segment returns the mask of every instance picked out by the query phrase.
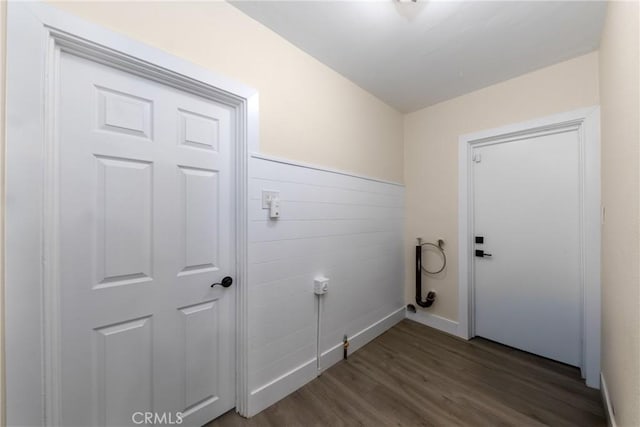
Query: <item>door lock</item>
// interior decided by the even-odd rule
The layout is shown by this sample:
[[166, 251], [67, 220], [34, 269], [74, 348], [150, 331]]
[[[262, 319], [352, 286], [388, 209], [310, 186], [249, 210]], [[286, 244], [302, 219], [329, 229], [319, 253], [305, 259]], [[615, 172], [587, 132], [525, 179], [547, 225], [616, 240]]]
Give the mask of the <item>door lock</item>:
[[225, 288], [227, 288], [231, 286], [233, 282], [233, 279], [229, 276], [227, 276], [223, 278], [220, 283], [213, 283], [211, 286], [212, 288], [217, 285], [219, 285]]
[[476, 249], [475, 252], [475, 256], [478, 257], [490, 257], [493, 255], [489, 253], [488, 253], [483, 250], [480, 250]]

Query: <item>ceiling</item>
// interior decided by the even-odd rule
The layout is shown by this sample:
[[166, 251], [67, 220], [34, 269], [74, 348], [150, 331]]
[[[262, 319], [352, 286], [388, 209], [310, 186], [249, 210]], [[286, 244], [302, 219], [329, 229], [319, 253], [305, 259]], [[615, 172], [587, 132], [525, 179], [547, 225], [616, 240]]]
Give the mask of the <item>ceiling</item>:
[[416, 3], [391, 0], [365, 1], [232, 1], [233, 5], [393, 107], [403, 112], [413, 111], [597, 49], [606, 10], [606, 2], [596, 1], [458, 1], [420, 0]]

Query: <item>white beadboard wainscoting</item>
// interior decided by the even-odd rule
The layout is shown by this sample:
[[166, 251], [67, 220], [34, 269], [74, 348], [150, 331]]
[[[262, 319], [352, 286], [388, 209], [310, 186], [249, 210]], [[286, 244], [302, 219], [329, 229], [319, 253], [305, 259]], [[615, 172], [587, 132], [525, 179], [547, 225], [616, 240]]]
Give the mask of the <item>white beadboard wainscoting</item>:
[[[321, 275], [330, 278], [328, 293], [321, 297], [321, 370], [325, 369], [341, 359], [343, 336], [347, 335], [350, 342], [349, 352], [353, 352], [405, 317], [403, 290], [403, 248], [404, 186], [350, 175], [255, 154], [250, 158], [249, 211], [249, 377], [250, 393], [248, 415], [253, 415], [284, 397], [317, 376], [317, 297], [313, 291], [314, 278]], [[280, 218], [270, 221], [267, 209], [262, 209], [261, 196], [263, 190], [278, 191], [280, 198]]]

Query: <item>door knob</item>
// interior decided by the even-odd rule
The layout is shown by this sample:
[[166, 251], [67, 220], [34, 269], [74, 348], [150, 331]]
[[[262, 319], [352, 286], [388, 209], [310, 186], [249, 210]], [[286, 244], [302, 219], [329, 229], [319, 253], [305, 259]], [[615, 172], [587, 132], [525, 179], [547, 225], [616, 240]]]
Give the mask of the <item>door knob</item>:
[[229, 276], [227, 276], [223, 278], [220, 283], [215, 283], [211, 285], [212, 288], [217, 285], [220, 285], [224, 287], [225, 288], [227, 288], [231, 286], [233, 282], [233, 279]]

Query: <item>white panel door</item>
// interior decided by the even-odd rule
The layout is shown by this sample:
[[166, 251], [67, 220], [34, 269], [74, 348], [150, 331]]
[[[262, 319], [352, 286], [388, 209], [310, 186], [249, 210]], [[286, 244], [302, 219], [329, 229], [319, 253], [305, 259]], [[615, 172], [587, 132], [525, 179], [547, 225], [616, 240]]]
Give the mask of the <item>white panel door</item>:
[[59, 253], [60, 313], [60, 424], [72, 426], [134, 426], [134, 413], [156, 412], [166, 423], [182, 412], [183, 425], [199, 426], [232, 408], [235, 400], [235, 360], [234, 287], [210, 286], [235, 272], [231, 155], [231, 111], [209, 100], [85, 59], [63, 53], [61, 59], [58, 127], [57, 168], [60, 182], [57, 189]]
[[568, 131], [473, 148], [474, 225], [475, 235], [484, 237], [484, 244], [475, 244], [475, 250], [483, 250], [492, 256], [479, 257], [474, 255], [475, 293], [475, 334], [514, 347], [575, 366], [581, 365], [581, 312], [579, 162], [579, 141], [577, 131]]

